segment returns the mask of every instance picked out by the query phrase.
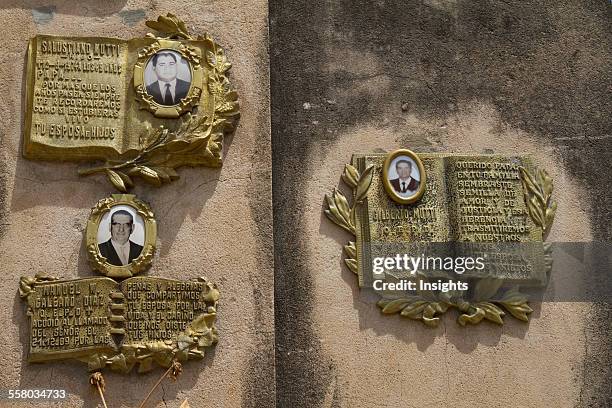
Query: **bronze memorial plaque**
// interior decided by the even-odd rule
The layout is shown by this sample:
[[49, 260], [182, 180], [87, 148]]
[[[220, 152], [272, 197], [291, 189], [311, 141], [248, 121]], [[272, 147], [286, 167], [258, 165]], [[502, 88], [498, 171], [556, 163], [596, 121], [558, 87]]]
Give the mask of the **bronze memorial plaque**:
[[232, 131], [239, 112], [237, 94], [230, 85], [227, 74], [231, 66], [222, 48], [208, 35], [194, 36], [189, 33], [184, 22], [170, 14], [147, 22], [148, 26], [164, 34], [160, 36], [149, 34], [143, 38], [129, 40], [95, 37], [65, 37], [38, 35], [30, 40], [27, 57], [26, 120], [24, 131], [23, 155], [28, 159], [74, 161], [105, 161], [103, 165], [80, 169], [79, 174], [84, 175], [104, 173], [116, 188], [125, 193], [132, 185], [134, 175], [156, 186], [177, 179], [176, 168], [183, 166], [199, 166], [220, 167], [222, 162], [222, 146], [224, 134]]
[[[112, 370], [127, 373], [137, 366], [139, 372], [147, 372], [157, 365], [168, 367], [174, 363], [204, 356], [205, 348], [217, 343], [215, 323], [219, 292], [215, 285], [202, 278], [184, 281], [155, 277], [129, 277], [149, 264], [155, 250], [155, 218], [149, 206], [132, 195], [117, 194], [99, 201], [92, 211], [86, 234], [89, 245], [88, 249], [93, 268], [108, 276], [66, 280], [40, 274], [33, 277], [22, 277], [20, 283], [20, 295], [27, 303], [27, 314], [30, 318], [30, 331], [28, 361], [43, 362], [70, 358], [85, 362], [92, 371], [107, 367]], [[129, 278], [121, 281], [109, 278]]]
[[217, 333], [214, 325], [219, 294], [215, 286], [202, 278], [196, 281], [181, 281], [152, 277], [135, 277], [127, 279], [120, 283], [105, 277], [64, 280], [41, 276], [34, 278], [21, 278], [20, 293], [26, 301], [30, 318], [29, 362], [42, 362], [70, 358], [86, 362], [91, 371], [108, 367], [113, 370], [127, 373], [138, 364], [138, 372], [150, 371], [156, 364], [166, 367], [174, 360], [183, 361], [204, 356], [204, 348], [217, 343]]
[[352, 206], [340, 191], [336, 190], [327, 197], [327, 216], [335, 223], [355, 235], [355, 241], [345, 246], [347, 266], [357, 274], [360, 287], [373, 289], [383, 297], [378, 303], [385, 313], [398, 313], [434, 326], [440, 321], [437, 315], [452, 307], [460, 310], [459, 324], [478, 323], [484, 318], [501, 324], [504, 313], [500, 306], [517, 318], [525, 321], [530, 311], [526, 296], [519, 292], [520, 287], [540, 287], [546, 284], [551, 265], [549, 247], [543, 242], [550, 228], [557, 205], [552, 200], [552, 181], [545, 171], [537, 170], [529, 158], [520, 156], [432, 154], [401, 149], [387, 154], [355, 154], [343, 173], [343, 179], [353, 190]]
[[135, 39], [38, 35], [30, 40], [27, 57], [25, 116], [22, 153], [27, 159], [90, 162], [78, 171], [81, 176], [103, 174], [120, 193], [100, 200], [91, 210], [85, 233], [85, 246], [92, 270], [105, 276], [76, 279], [61, 279], [42, 273], [20, 279], [19, 296], [26, 302], [29, 319], [28, 361], [35, 363], [72, 359], [86, 363], [92, 374], [88, 381], [97, 388], [105, 407], [103, 368], [127, 374], [135, 368], [142, 374], [159, 366], [168, 368], [141, 404], [142, 407], [165, 376], [175, 378], [182, 370], [182, 362], [203, 357], [206, 349], [218, 342], [216, 323], [219, 292], [215, 284], [202, 277], [183, 280], [138, 275], [149, 269], [155, 256], [157, 237], [157, 221], [151, 207], [128, 192], [138, 178], [157, 187], [178, 179], [177, 169], [183, 166], [221, 167], [224, 136], [234, 130], [239, 114], [238, 96], [227, 78], [230, 65], [223, 50], [208, 34], [192, 35], [183, 21], [170, 13], [145, 24], [159, 33]]

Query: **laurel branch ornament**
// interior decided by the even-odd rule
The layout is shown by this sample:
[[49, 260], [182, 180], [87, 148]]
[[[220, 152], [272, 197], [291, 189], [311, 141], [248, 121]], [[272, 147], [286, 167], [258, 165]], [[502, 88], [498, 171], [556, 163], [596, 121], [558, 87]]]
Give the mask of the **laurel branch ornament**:
[[557, 204], [552, 199], [553, 183], [552, 179], [545, 170], [540, 169], [536, 172], [535, 176], [530, 173], [524, 168], [519, 167], [520, 175], [525, 193], [525, 201], [530, 216], [536, 225], [542, 228], [543, 241], [547, 238], [556, 212]]

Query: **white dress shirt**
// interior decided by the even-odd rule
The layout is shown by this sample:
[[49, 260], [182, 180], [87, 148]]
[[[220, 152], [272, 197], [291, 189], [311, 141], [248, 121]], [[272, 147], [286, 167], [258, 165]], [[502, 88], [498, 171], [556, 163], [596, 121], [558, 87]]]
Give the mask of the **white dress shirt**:
[[160, 80], [157, 81], [161, 92], [162, 99], [165, 99], [166, 89], [166, 84], [170, 84], [170, 91], [172, 98], [173, 103], [175, 101], [175, 97], [176, 83], [177, 82], [176, 77], [175, 79], [169, 82], [165, 82]]
[[[408, 177], [408, 179], [404, 180], [403, 181], [400, 177], [399, 181], [400, 187], [403, 192], [413, 191], [415, 190], [409, 190], [409, 189], [405, 191], [403, 190], [407, 189], [412, 179], [412, 177]], [[405, 182], [405, 186], [404, 184]]]
[[129, 240], [124, 244], [123, 245], [111, 239], [111, 242], [122, 263], [124, 266], [129, 264], [130, 241]]

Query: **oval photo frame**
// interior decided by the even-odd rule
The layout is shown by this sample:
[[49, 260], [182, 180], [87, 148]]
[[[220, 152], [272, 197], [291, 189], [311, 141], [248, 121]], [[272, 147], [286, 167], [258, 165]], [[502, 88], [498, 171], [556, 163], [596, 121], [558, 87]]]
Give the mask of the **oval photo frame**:
[[[398, 149], [388, 154], [383, 164], [383, 184], [386, 191], [392, 200], [400, 204], [411, 204], [421, 199], [426, 189], [426, 174], [424, 166], [420, 158], [413, 151], [406, 149]], [[389, 169], [391, 165], [395, 162], [395, 159], [403, 156], [408, 158], [408, 162], [416, 163], [419, 175], [418, 187], [413, 194], [407, 196], [403, 196], [397, 190], [399, 187], [399, 179], [398, 182], [398, 186], [394, 186], [395, 179], [391, 180], [390, 177], [392, 173]], [[411, 175], [415, 172], [411, 167]], [[397, 175], [397, 171], [395, 171], [395, 175]], [[416, 178], [412, 178], [416, 181]]]
[[[142, 103], [142, 108], [151, 112], [154, 116], [164, 118], [177, 118], [183, 114], [190, 111], [199, 104], [202, 93], [203, 85], [203, 68], [200, 64], [200, 50], [196, 48], [190, 47], [178, 41], [160, 39], [138, 52], [138, 59], [134, 67], [134, 87], [138, 100]], [[155, 100], [156, 95], [151, 95], [148, 90], [148, 85], [145, 76], [149, 64], [155, 55], [164, 52], [178, 56], [188, 64], [190, 76], [189, 81], [189, 88], [185, 96], [172, 105], [165, 105]], [[175, 97], [179, 87], [178, 82], [175, 88]], [[177, 76], [176, 81], [185, 81]]]
[[[112, 196], [99, 201], [91, 211], [86, 228], [86, 243], [89, 260], [93, 270], [112, 278], [125, 278], [133, 276], [149, 268], [153, 259], [157, 234], [157, 228], [154, 215], [149, 205], [139, 200], [130, 194], [113, 194]], [[111, 212], [114, 207], [129, 207], [132, 211], [127, 212], [137, 216], [143, 225], [144, 240], [139, 254], [126, 265], [121, 266], [114, 264], [112, 260], [105, 257], [101, 251], [113, 253], [113, 258], [118, 258], [114, 249], [110, 249], [110, 240], [103, 243], [99, 242], [99, 235], [100, 225], [105, 215]], [[130, 244], [130, 254], [128, 258], [132, 258], [132, 247], [133, 241], [129, 240]], [[113, 216], [107, 217], [110, 226]], [[131, 229], [128, 239], [134, 230]], [[136, 221], [132, 218], [132, 224]], [[125, 229], [124, 225], [121, 230]]]

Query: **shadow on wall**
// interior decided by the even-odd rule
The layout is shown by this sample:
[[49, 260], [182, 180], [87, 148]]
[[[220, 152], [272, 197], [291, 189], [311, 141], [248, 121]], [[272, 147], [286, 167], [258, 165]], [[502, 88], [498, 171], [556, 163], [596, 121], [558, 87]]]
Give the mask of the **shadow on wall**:
[[[345, 135], [347, 129], [385, 125], [397, 127], [399, 133], [410, 114], [434, 123], [455, 115], [459, 106], [477, 101], [494, 106], [502, 121], [562, 150], [565, 167], [592, 192], [584, 200], [593, 203], [592, 226], [594, 239], [606, 241], [612, 237], [610, 220], [612, 197], [606, 186], [612, 185], [612, 174], [607, 167], [612, 158], [610, 122], [604, 112], [610, 111], [612, 101], [607, 92], [611, 77], [609, 19], [609, 1], [544, 3], [532, 0], [509, 6], [503, 2], [442, 1], [428, 0], [417, 2], [394, 0], [372, 2], [343, 0], [335, 2], [317, 2], [307, 5], [270, 0], [270, 28], [274, 209], [277, 370], [277, 399], [280, 406], [321, 407], [326, 388], [333, 378], [333, 361], [320, 350], [318, 333], [310, 326], [315, 295], [312, 272], [301, 257], [284, 257], [277, 254], [301, 253], [300, 237], [307, 235], [303, 195], [292, 186], [305, 185], [316, 171], [308, 159], [322, 147]], [[396, 330], [385, 323], [399, 317], [382, 316], [373, 323], [364, 318], [372, 305], [360, 306], [356, 278], [343, 266], [343, 277], [354, 290], [354, 306], [359, 310], [362, 325], [376, 325], [375, 331]], [[502, 327], [470, 327], [470, 342], [478, 342], [480, 330], [496, 332], [487, 342], [496, 342], [502, 332], [522, 338], [529, 325], [510, 321]], [[329, 231], [321, 218], [322, 232], [345, 244], [347, 234]], [[404, 143], [426, 145], [426, 135], [417, 135]], [[428, 338], [406, 338], [427, 348]], [[595, 382], [605, 377], [593, 371], [587, 377]], [[431, 336], [416, 324], [396, 321]], [[290, 354], [282, 351], [298, 348], [312, 352]], [[474, 343], [457, 346], [468, 352]], [[399, 331], [396, 336], [411, 336]], [[493, 132], [490, 137], [504, 137]]]
[[51, 2], [43, 0], [17, 1], [12, 0], [0, 2], [0, 9], [18, 9], [31, 10], [34, 21], [38, 24], [45, 24], [52, 20], [55, 14], [63, 14], [79, 16], [108, 16], [117, 13], [127, 4], [127, 0], [109, 0], [102, 2], [98, 0], [59, 0]]

